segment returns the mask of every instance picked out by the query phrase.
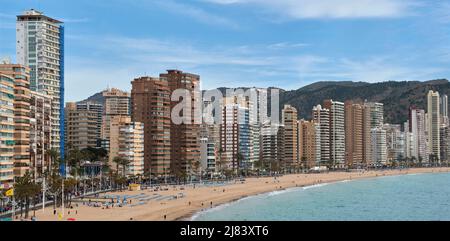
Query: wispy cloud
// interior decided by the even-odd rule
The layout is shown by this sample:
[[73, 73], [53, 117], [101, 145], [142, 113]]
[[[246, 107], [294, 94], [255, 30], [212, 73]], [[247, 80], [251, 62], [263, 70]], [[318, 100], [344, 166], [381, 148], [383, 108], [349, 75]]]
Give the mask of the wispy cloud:
[[266, 12], [274, 13], [283, 18], [298, 19], [319, 19], [323, 18], [336, 19], [361, 18], [386, 18], [399, 17], [409, 15], [414, 13], [414, 8], [421, 4], [416, 0], [319, 0], [279, 0], [275, 1], [271, 0], [202, 0], [202, 1], [216, 4], [227, 5], [242, 5], [257, 6], [261, 8]]
[[88, 18], [56, 18], [58, 19], [65, 23], [85, 23], [90, 22], [90, 19]]
[[233, 21], [227, 18], [208, 12], [201, 8], [190, 5], [177, 2], [170, 0], [164, 0], [162, 1], [158, 0], [154, 2], [167, 11], [172, 13], [189, 17], [201, 23], [211, 25], [218, 25], [235, 29], [240, 29], [239, 25]]
[[[398, 55], [386, 56], [366, 56], [361, 60], [354, 57], [342, 58], [312, 54], [312, 50], [306, 44], [298, 43], [272, 43], [247, 46], [199, 45], [188, 41], [150, 38], [134, 38], [119, 36], [84, 36], [68, 35], [70, 39], [85, 47], [89, 54], [82, 56], [72, 56], [67, 62], [67, 81], [68, 89], [75, 91], [85, 84], [95, 85], [99, 91], [109, 85], [129, 90], [131, 80], [141, 75], [157, 76], [161, 72], [169, 68], [177, 68], [202, 75], [202, 88], [214, 88], [222, 86], [235, 87], [245, 85], [252, 85], [265, 87], [274, 85], [285, 88], [298, 88], [305, 84], [326, 80], [340, 80], [367, 81], [371, 82], [393, 80], [424, 80], [440, 77], [447, 69], [435, 67], [422, 66], [418, 69], [413, 60], [400, 59]], [[72, 93], [68, 93], [69, 99], [76, 100], [82, 98]], [[297, 49], [299, 51], [287, 51], [283, 48]], [[269, 47], [274, 48], [269, 52], [267, 51]], [[77, 95], [85, 92], [81, 91]]]

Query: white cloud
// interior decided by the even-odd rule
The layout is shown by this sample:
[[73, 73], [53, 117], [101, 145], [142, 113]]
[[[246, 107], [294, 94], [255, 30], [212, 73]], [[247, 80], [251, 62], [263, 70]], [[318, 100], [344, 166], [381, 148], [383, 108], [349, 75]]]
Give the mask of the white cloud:
[[[155, 76], [167, 69], [174, 68], [202, 75], [202, 88], [253, 86], [267, 87], [272, 86], [296, 89], [305, 84], [317, 81], [334, 80], [367, 81], [371, 82], [393, 80], [426, 80], [440, 77], [447, 70], [443, 68], [424, 66], [417, 68], [416, 60], [421, 57], [410, 59], [401, 58], [397, 55], [387, 56], [367, 56], [361, 59], [349, 58], [338, 58], [312, 54], [312, 49], [307, 47], [298, 47], [306, 44], [294, 43], [273, 43], [244, 46], [218, 46], [200, 45], [181, 40], [142, 38], [133, 38], [118, 36], [85, 36], [67, 35], [70, 39], [85, 48], [86, 54], [81, 57], [76, 53], [68, 53], [66, 64], [66, 80], [69, 100], [80, 100], [94, 93], [86, 93], [83, 88], [89, 85], [91, 89], [101, 90], [109, 86], [130, 90], [130, 82], [133, 78], [144, 75]], [[269, 46], [275, 46], [284, 48], [275, 48], [268, 51]]]
[[272, 12], [277, 14], [282, 18], [286, 17], [292, 19], [307, 19], [328, 18], [332, 19], [353, 18], [373, 18], [398, 17], [412, 14], [414, 7], [420, 4], [415, 0], [319, 0], [247, 0], [202, 0], [202, 1], [216, 4], [227, 5], [235, 5], [237, 4], [253, 6], [258, 6], [262, 8], [267, 12]]
[[159, 1], [154, 2], [159, 6], [165, 9], [165, 10], [173, 13], [190, 17], [201, 23], [211, 25], [218, 25], [227, 27], [235, 29], [239, 29], [239, 25], [233, 21], [229, 19], [206, 11], [200, 8], [185, 4], [179, 3], [171, 0], [167, 0]]

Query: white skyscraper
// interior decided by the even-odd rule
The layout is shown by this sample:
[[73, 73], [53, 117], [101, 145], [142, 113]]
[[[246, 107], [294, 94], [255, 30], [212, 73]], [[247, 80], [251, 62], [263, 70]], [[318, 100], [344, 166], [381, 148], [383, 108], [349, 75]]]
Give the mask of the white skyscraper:
[[409, 155], [406, 156], [411, 158], [415, 157], [417, 161], [421, 161], [425, 162], [428, 160], [426, 140], [426, 136], [425, 131], [426, 133], [425, 118], [425, 111], [421, 109], [418, 109], [414, 107], [410, 107], [408, 126], [405, 126], [405, 132], [411, 133], [411, 137], [410, 143], [411, 143]]
[[446, 95], [441, 95], [440, 98], [440, 110], [441, 122], [441, 126], [449, 126], [448, 106], [448, 96]]
[[16, 35], [17, 41], [16, 50], [18, 63], [30, 67], [30, 89], [32, 90], [52, 97], [51, 120], [51, 148], [59, 149], [63, 158], [64, 150], [64, 27], [62, 22], [44, 15], [40, 12], [32, 9], [25, 12], [21, 15], [17, 16], [17, 30]]
[[440, 161], [440, 112], [439, 108], [440, 104], [440, 99], [439, 92], [430, 90], [428, 94], [427, 103], [428, 108], [427, 123], [428, 127], [429, 153], [435, 157]]
[[329, 114], [330, 136], [330, 157], [331, 161], [336, 168], [341, 168], [345, 167], [345, 103], [331, 100], [324, 100], [324, 107], [329, 110], [330, 116]]
[[378, 128], [373, 128], [371, 131], [372, 154], [372, 159], [375, 164], [380, 165], [385, 165], [387, 162], [387, 149], [386, 132], [387, 131], [380, 127], [376, 127]]

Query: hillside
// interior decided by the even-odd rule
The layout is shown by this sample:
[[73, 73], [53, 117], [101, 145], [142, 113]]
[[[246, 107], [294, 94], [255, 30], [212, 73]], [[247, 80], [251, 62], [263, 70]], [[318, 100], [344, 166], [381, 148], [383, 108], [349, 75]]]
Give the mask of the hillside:
[[415, 105], [419, 108], [426, 109], [426, 96], [429, 90], [436, 90], [443, 94], [450, 95], [450, 84], [448, 80], [442, 79], [423, 82], [415, 81], [407, 81], [399, 82], [393, 81], [378, 83], [348, 82], [320, 82], [312, 84], [296, 90], [284, 92], [280, 97], [282, 105], [290, 104], [298, 109], [300, 118], [310, 119], [313, 106], [319, 104], [323, 103], [323, 100], [330, 98], [334, 100], [343, 102], [347, 100], [360, 101], [366, 100], [371, 101], [384, 103], [385, 107], [385, 123], [401, 124], [408, 119], [408, 110], [410, 105]]

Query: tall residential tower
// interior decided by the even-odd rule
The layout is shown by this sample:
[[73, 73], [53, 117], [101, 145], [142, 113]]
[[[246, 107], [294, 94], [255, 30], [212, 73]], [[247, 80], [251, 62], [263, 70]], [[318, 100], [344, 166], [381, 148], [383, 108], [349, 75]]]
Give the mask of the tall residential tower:
[[16, 50], [18, 63], [30, 68], [30, 90], [45, 94], [52, 97], [51, 120], [51, 136], [52, 148], [59, 149], [60, 153], [64, 153], [64, 27], [61, 21], [51, 18], [38, 11], [33, 9], [24, 12], [22, 15], [17, 16], [17, 30], [16, 35], [17, 41]]

